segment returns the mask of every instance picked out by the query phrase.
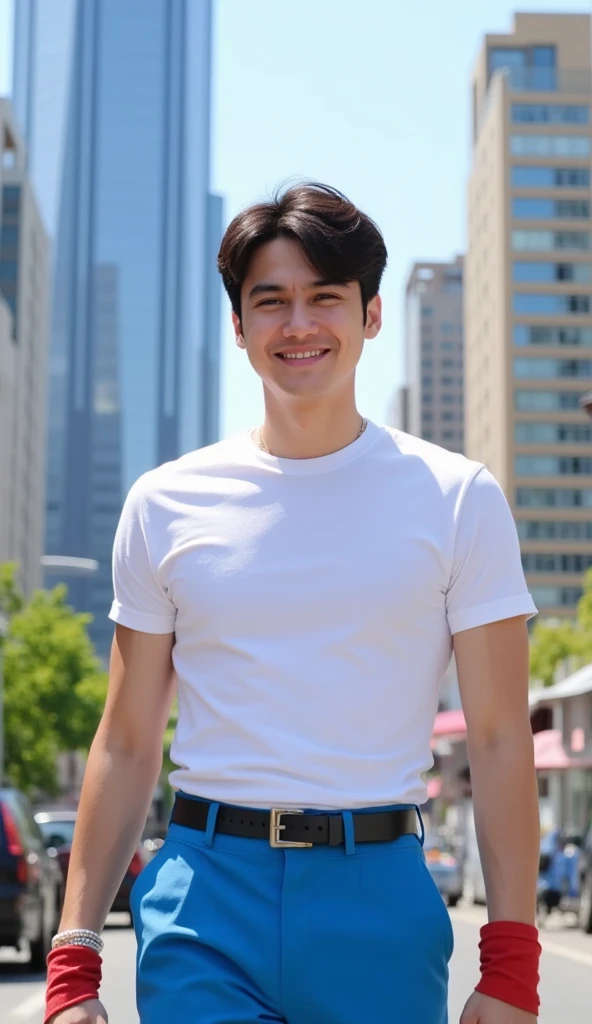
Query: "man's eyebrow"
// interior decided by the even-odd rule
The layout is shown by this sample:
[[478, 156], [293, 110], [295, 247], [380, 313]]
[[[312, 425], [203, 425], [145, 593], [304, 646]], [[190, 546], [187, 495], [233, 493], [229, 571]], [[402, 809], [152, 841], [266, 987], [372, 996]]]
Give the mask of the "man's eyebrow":
[[279, 284], [269, 283], [261, 283], [254, 286], [249, 293], [248, 298], [252, 298], [257, 295], [262, 293], [277, 292], [284, 290]]
[[326, 287], [347, 287], [348, 282], [344, 280], [326, 279], [321, 279], [311, 282], [307, 287], [311, 288]]
[[[262, 293], [276, 293], [284, 291], [284, 287], [276, 283], [267, 282], [263, 282], [254, 286], [250, 291], [248, 297], [250, 299]], [[341, 280], [318, 279], [309, 283], [305, 287], [310, 290], [321, 287], [346, 287], [348, 282]]]

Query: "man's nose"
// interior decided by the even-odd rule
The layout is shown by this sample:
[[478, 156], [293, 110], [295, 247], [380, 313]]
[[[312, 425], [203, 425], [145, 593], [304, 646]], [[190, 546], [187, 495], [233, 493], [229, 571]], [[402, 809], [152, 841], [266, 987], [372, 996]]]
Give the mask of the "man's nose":
[[310, 309], [303, 303], [294, 303], [289, 307], [289, 311], [283, 326], [283, 331], [284, 337], [293, 337], [297, 339], [301, 339], [318, 334], [318, 325], [311, 313]]

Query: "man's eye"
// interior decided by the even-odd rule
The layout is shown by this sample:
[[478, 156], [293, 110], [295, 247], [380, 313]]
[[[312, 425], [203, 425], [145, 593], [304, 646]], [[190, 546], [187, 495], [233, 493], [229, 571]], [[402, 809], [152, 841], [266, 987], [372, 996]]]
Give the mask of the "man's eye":
[[329, 293], [320, 293], [315, 296], [316, 301], [331, 300], [335, 301], [341, 298], [337, 295]]
[[276, 298], [270, 298], [261, 301], [257, 305], [259, 307], [278, 304], [281, 303], [281, 300]]

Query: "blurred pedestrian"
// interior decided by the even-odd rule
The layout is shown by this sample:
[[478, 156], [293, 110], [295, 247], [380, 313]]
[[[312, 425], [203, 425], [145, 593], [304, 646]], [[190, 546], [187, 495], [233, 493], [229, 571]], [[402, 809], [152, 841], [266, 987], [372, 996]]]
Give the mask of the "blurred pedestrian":
[[446, 1024], [448, 961], [454, 945], [450, 918], [425, 865], [421, 813], [440, 683], [454, 649], [467, 724], [473, 794], [491, 918], [481, 935], [482, 977], [463, 1014], [463, 1024], [526, 1024], [536, 1019], [539, 946], [535, 922], [538, 851], [538, 808], [528, 707], [528, 617], [536, 612], [524, 581], [514, 521], [497, 482], [483, 465], [362, 417], [356, 406], [355, 375], [364, 346], [381, 328], [380, 284], [388, 253], [377, 226], [337, 190], [305, 183], [240, 212], [226, 231], [217, 261], [231, 304], [236, 341], [263, 382], [265, 413], [262, 425], [160, 466], [131, 487], [114, 546], [115, 629], [107, 704], [87, 764], [60, 931], [50, 956], [46, 1021], [56, 1024], [96, 1024], [107, 1019], [99, 1000], [101, 929], [143, 827], [161, 766], [162, 739], [177, 681], [179, 705], [171, 781], [176, 796], [165, 843], [136, 881], [131, 902], [138, 944], [137, 1001], [141, 1024], [161, 1024], [171, 1016], [181, 1022], [333, 1024]]

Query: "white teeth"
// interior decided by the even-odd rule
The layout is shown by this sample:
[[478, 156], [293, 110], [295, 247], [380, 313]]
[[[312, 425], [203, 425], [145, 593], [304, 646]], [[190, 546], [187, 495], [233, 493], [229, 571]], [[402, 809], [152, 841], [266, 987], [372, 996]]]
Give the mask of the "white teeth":
[[282, 353], [283, 357], [287, 359], [303, 359], [310, 358], [321, 355], [323, 350], [311, 350], [311, 351], [295, 353]]

